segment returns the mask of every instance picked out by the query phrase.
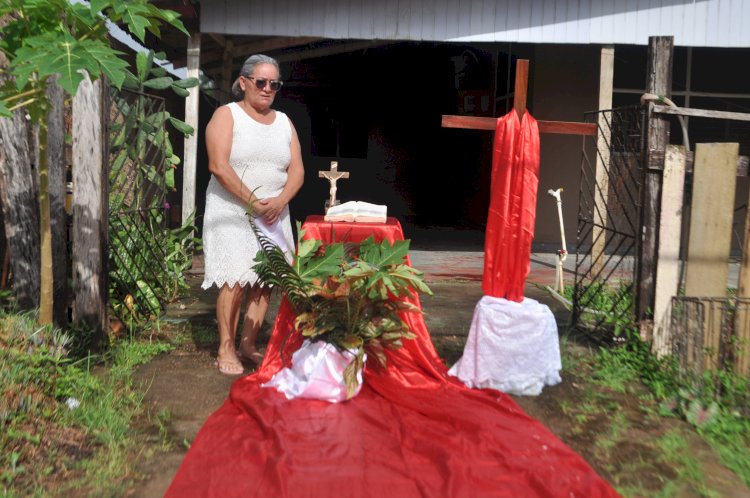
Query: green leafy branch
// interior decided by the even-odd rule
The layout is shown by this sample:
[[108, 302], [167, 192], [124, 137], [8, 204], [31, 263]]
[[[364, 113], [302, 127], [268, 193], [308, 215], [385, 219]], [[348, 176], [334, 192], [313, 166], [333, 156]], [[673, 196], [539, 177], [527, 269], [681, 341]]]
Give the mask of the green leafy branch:
[[248, 209], [249, 219], [261, 248], [255, 259], [257, 263], [253, 268], [263, 283], [278, 286], [284, 291], [296, 314], [295, 329], [312, 341], [323, 340], [353, 354], [354, 358], [344, 371], [348, 397], [352, 396], [358, 384], [357, 373], [363, 368], [365, 351], [383, 368], [386, 364], [385, 349], [395, 350], [403, 346], [403, 341], [415, 338], [403, 316], [407, 312], [422, 312], [419, 308], [403, 299], [417, 292], [433, 294], [425, 283], [422, 273], [405, 263], [409, 245], [409, 240], [376, 243], [372, 237], [361, 242], [355, 251], [341, 243], [334, 243], [324, 246], [320, 240], [304, 240], [304, 232], [298, 222], [298, 248], [292, 265], [287, 260], [282, 250], [259, 229], [253, 215], [253, 210]]

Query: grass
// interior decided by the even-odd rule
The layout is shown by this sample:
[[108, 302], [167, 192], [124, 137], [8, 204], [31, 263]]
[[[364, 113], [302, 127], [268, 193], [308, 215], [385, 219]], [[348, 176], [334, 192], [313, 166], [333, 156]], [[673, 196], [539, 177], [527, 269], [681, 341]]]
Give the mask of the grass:
[[133, 385], [132, 375], [135, 367], [148, 361], [154, 356], [171, 348], [168, 344], [126, 340], [114, 344], [106, 355], [97, 357], [88, 356], [75, 360], [67, 355], [72, 343], [69, 336], [57, 329], [36, 326], [33, 315], [0, 315], [0, 379], [2, 383], [0, 414], [0, 496], [45, 496], [53, 493], [64, 495], [115, 496], [123, 494], [136, 475], [136, 465], [142, 434], [136, 422], [145, 419], [147, 424], [164, 427], [169, 414], [148, 415], [142, 404], [144, 394]]

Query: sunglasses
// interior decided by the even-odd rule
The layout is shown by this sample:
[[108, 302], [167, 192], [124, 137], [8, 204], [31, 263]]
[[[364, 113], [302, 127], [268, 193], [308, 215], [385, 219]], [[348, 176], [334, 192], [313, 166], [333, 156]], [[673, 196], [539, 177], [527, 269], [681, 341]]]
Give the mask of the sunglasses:
[[249, 80], [253, 81], [257, 89], [261, 90], [265, 89], [267, 85], [270, 86], [270, 91], [276, 92], [280, 90], [283, 85], [283, 81], [279, 80], [270, 80], [261, 78], [257, 78], [249, 76], [244, 77]]

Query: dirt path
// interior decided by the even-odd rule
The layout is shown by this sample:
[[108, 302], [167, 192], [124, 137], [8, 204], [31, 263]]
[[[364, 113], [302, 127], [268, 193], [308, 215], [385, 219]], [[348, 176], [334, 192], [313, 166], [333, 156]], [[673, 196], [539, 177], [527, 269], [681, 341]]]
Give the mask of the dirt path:
[[[703, 485], [717, 496], [735, 498], [750, 497], [750, 491], [737, 476], [720, 464], [717, 456], [704, 441], [678, 420], [654, 416], [654, 411], [638, 392], [617, 393], [605, 388], [592, 388], [588, 378], [587, 349], [563, 340], [563, 356], [573, 359], [571, 371], [565, 372], [562, 385], [545, 388], [541, 396], [514, 398], [525, 411], [542, 422], [583, 457], [603, 476], [633, 496], [649, 496], [661, 490], [667, 481], [674, 481], [672, 496], [701, 496], [700, 489]], [[178, 347], [139, 369], [136, 378], [149, 388], [145, 401], [152, 413], [169, 412], [168, 430], [171, 447], [141, 470], [148, 478], [133, 489], [129, 495], [148, 498], [163, 496], [195, 436], [207, 417], [224, 402], [234, 379], [220, 374], [212, 364], [217, 342], [213, 315], [215, 293], [201, 291], [194, 277], [191, 294], [170, 308], [168, 316], [175, 329], [185, 331]], [[449, 366], [460, 357], [475, 305], [482, 295], [480, 282], [464, 281], [429, 282], [436, 295], [422, 299], [427, 326], [440, 355]], [[671, 461], [664, 461], [658, 441], [676, 431], [685, 435], [689, 447], [684, 450], [700, 457], [704, 480], [697, 484], [692, 483], [690, 475], [683, 476]], [[567, 322], [567, 312], [538, 287], [528, 286], [526, 295], [547, 303], [555, 313], [562, 330]], [[259, 343], [265, 344], [274, 316], [270, 312], [259, 338]], [[278, 297], [274, 296], [270, 310], [278, 309]]]

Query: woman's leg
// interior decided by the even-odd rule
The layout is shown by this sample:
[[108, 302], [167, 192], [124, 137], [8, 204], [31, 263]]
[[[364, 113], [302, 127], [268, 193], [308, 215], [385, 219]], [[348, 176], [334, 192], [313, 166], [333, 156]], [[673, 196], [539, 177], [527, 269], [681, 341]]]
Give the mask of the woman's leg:
[[235, 345], [235, 339], [239, 318], [242, 299], [245, 289], [238, 284], [233, 287], [225, 285], [219, 290], [216, 307], [216, 315], [220, 342], [218, 350], [217, 360], [219, 364], [219, 368], [223, 373], [234, 374], [239, 374], [243, 373], [243, 368], [237, 356]]
[[271, 288], [257, 285], [251, 288], [249, 292], [247, 310], [243, 320], [242, 332], [239, 350], [240, 355], [257, 363], [262, 362], [262, 356], [256, 349], [255, 342], [269, 305]]

